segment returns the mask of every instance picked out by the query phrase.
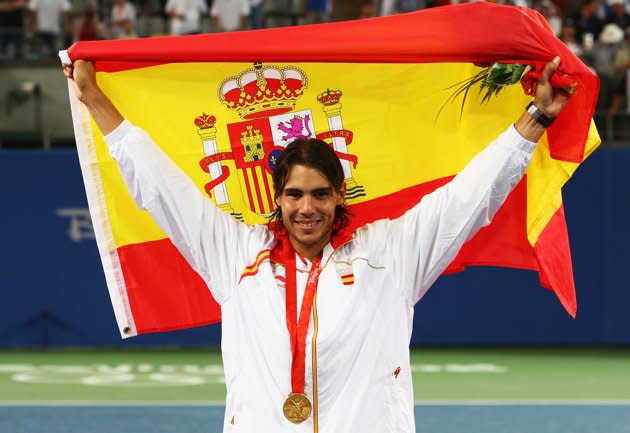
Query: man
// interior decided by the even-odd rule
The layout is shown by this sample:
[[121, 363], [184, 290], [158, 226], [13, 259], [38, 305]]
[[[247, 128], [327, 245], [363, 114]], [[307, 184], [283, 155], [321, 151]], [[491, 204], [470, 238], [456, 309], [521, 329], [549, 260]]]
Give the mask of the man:
[[245, 29], [247, 22], [247, 18], [250, 13], [250, 5], [249, 0], [213, 0], [210, 12], [213, 32], [228, 32], [237, 31]]
[[303, 0], [304, 22], [306, 24], [310, 24], [325, 23], [331, 20], [332, 15], [333, 17], [334, 4], [333, 0]]
[[125, 39], [137, 37], [135, 28], [136, 24], [136, 8], [132, 2], [125, 0], [114, 0], [114, 4], [112, 6], [110, 17], [110, 33], [112, 39]]
[[0, 57], [5, 58], [21, 58], [22, 56], [24, 11], [26, 4], [26, 0], [0, 0]]
[[626, 8], [626, 4], [625, 0], [607, 0], [607, 4], [609, 8], [609, 13], [606, 20], [606, 24], [614, 23], [622, 29], [624, 29], [630, 25], [630, 15]]
[[[72, 8], [69, 0], [29, 0], [28, 7], [27, 21], [29, 31], [34, 34], [37, 46], [37, 54], [43, 57], [51, 57], [56, 55], [60, 41], [63, 45], [66, 45], [65, 41], [58, 40], [63, 36], [72, 35], [72, 31], [71, 12]], [[60, 27], [60, 18], [63, 18], [65, 28]]]
[[182, 35], [199, 34], [201, 31], [201, 22], [202, 16], [208, 12], [208, 9], [205, 0], [167, 0], [165, 7], [165, 12], [170, 18], [170, 35]]
[[[579, 43], [586, 45], [585, 42], [592, 43], [592, 41], [597, 40], [604, 24], [602, 19], [598, 18], [598, 10], [600, 6], [600, 0], [585, 0], [580, 7], [579, 11], [572, 16], [572, 20], [575, 26], [576, 32], [575, 37]], [[590, 48], [586, 46], [584, 48], [588, 50]]]
[[97, 86], [93, 65], [82, 60], [64, 68], [67, 76], [74, 80], [75, 95], [83, 102], [102, 131], [136, 204], [149, 212], [207, 284], [222, 310], [222, 346], [227, 392], [224, 432], [346, 432], [379, 433], [390, 431], [415, 433], [409, 349], [414, 306], [470, 237], [490, 220], [525, 172], [536, 142], [567, 103], [568, 95], [551, 87], [549, 80], [559, 62], [558, 58], [546, 65], [536, 91], [535, 103], [448, 184], [432, 193], [398, 219], [378, 221], [349, 234], [345, 227], [343, 171], [334, 153], [326, 144], [313, 140], [292, 142], [279, 158], [273, 176], [277, 209], [271, 226], [247, 226], [218, 210], [160, 150], [146, 133], [127, 122]]
[[625, 103], [627, 108], [626, 110], [630, 113], [630, 104], [628, 100], [630, 96], [630, 81], [628, 77], [630, 74], [630, 27], [625, 29], [625, 43], [621, 45], [616, 53], [613, 66], [615, 73], [619, 75], [620, 79], [613, 92], [612, 101], [607, 113], [610, 115], [615, 115], [619, 113]]

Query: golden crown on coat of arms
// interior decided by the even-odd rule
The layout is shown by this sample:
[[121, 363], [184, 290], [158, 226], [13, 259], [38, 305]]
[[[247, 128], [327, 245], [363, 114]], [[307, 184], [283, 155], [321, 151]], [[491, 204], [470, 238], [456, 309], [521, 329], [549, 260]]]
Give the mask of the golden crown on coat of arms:
[[331, 106], [339, 103], [340, 100], [343, 93], [341, 90], [333, 90], [327, 89], [327, 90], [318, 95], [317, 99], [322, 105], [327, 106]]
[[218, 91], [218, 99], [230, 109], [237, 111], [241, 118], [246, 119], [260, 118], [292, 111], [297, 101], [302, 95], [308, 83], [306, 74], [299, 68], [292, 66], [283, 67], [275, 65], [263, 65], [259, 63], [255, 63], [253, 68], [246, 69], [237, 76], [226, 78], [220, 85]]
[[196, 126], [200, 129], [209, 129], [214, 127], [216, 123], [216, 119], [215, 116], [206, 114], [207, 113], [203, 113], [202, 115], [195, 118], [194, 122]]

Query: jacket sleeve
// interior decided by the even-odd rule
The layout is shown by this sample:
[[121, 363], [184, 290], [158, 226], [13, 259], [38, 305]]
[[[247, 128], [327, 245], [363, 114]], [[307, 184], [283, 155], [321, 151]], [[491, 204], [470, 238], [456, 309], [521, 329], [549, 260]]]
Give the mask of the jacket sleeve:
[[146, 132], [125, 121], [105, 137], [112, 156], [117, 162], [122, 176], [132, 197], [140, 208], [146, 210], [170, 239], [194, 270], [203, 278], [217, 302], [222, 305], [230, 296], [238, 281], [239, 274], [245, 263], [249, 248], [255, 248], [255, 243], [265, 237], [267, 229], [263, 227], [247, 226], [221, 211], [204, 195], [197, 188], [188, 176], [179, 169], [158, 147]]
[[456, 256], [464, 243], [475, 235], [481, 227], [488, 225], [509, 194], [523, 176], [530, 162], [536, 144], [523, 138], [511, 125], [507, 130], [470, 161], [466, 167], [447, 184], [427, 195], [416, 205], [399, 218], [390, 222], [386, 243], [389, 257], [393, 258], [393, 266], [399, 285], [410, 305], [417, 302]]

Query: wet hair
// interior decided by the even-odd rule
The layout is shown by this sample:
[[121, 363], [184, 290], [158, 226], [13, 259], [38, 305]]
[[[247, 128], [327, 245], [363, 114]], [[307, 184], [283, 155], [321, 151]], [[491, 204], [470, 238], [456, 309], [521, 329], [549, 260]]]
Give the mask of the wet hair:
[[[311, 138], [307, 139], [297, 139], [290, 143], [279, 155], [272, 176], [275, 200], [282, 194], [291, 170], [294, 165], [301, 165], [316, 169], [329, 181], [333, 189], [338, 193], [342, 192], [345, 177], [341, 163], [335, 152], [328, 144], [321, 140]], [[333, 234], [337, 233], [348, 225], [350, 212], [344, 202], [335, 208], [335, 218], [333, 226]], [[283, 227], [281, 208], [277, 206], [269, 218], [272, 225], [277, 228]]]

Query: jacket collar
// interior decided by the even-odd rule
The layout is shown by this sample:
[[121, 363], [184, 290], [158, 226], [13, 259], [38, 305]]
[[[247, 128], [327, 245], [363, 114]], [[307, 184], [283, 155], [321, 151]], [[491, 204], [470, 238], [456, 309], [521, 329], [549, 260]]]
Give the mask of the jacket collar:
[[[268, 223], [269, 229], [273, 232], [275, 239], [275, 243], [271, 250], [270, 259], [275, 262], [286, 265], [290, 257], [294, 257], [296, 253], [292, 245], [286, 228], [281, 224], [275, 222]], [[347, 228], [332, 235], [330, 242], [333, 252], [343, 245], [351, 240], [354, 234], [354, 229]]]

